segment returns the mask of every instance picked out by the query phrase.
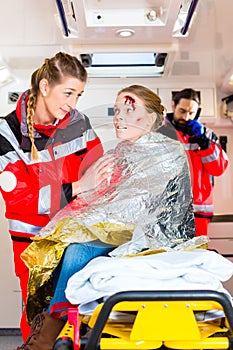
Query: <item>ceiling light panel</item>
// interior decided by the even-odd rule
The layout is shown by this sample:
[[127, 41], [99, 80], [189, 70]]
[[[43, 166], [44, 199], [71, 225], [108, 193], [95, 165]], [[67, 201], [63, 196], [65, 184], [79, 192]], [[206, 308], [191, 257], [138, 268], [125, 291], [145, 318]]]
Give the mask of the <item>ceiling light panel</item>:
[[98, 53], [81, 55], [81, 59], [83, 63], [86, 67], [89, 77], [146, 77], [160, 77], [164, 74], [166, 58], [167, 54], [165, 53], [143, 52], [145, 53], [135, 52], [130, 53]]
[[116, 36], [123, 38], [127, 38], [133, 36], [135, 33], [136, 32], [130, 29], [121, 29], [116, 31]]
[[150, 1], [134, 0], [130, 5], [130, 1], [120, 0], [116, 1], [102, 0], [83, 0], [83, 4], [85, 9], [86, 23], [88, 27], [94, 27], [103, 26], [107, 27], [118, 26], [162, 26], [166, 25], [168, 14], [169, 7], [172, 0], [158, 0]]

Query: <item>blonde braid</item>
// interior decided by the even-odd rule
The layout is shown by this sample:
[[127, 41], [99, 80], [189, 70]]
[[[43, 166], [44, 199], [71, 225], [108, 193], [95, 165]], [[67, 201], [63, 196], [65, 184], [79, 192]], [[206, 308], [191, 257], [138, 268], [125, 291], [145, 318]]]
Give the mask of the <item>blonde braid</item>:
[[39, 157], [38, 158], [38, 153], [37, 149], [35, 145], [34, 136], [33, 117], [37, 99], [37, 96], [31, 93], [29, 96], [28, 102], [27, 105], [27, 122], [29, 138], [30, 138], [32, 144], [31, 153], [31, 159], [37, 161], [38, 161]]

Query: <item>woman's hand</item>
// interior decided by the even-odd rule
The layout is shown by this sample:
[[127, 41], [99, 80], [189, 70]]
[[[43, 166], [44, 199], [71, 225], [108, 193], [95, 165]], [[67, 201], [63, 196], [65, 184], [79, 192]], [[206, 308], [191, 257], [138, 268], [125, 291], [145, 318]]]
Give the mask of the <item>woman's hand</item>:
[[[107, 154], [100, 158], [88, 168], [84, 174], [79, 181], [73, 183], [72, 186], [73, 196], [74, 196], [80, 193], [85, 192], [96, 187], [101, 184], [104, 180], [106, 180], [110, 179], [112, 175], [115, 162], [115, 157], [111, 154]], [[106, 182], [109, 183], [109, 181]]]

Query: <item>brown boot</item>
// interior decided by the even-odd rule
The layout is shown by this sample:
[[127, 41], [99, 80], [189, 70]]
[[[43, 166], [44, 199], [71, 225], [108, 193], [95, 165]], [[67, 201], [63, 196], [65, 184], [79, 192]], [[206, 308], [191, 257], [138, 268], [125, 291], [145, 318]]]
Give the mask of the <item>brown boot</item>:
[[58, 335], [66, 322], [60, 319], [56, 319], [52, 317], [45, 311], [35, 317], [32, 322], [30, 333], [25, 343], [15, 350], [52, 350], [55, 341]]

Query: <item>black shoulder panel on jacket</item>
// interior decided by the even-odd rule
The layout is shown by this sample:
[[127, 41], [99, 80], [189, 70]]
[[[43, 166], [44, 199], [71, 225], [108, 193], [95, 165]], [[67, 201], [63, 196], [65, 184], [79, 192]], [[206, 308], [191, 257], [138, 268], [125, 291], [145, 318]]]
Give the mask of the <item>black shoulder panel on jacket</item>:
[[157, 131], [158, 132], [172, 139], [177, 140], [178, 140], [178, 138], [175, 127], [173, 126], [171, 122], [173, 117], [173, 115], [172, 113], [168, 113], [166, 117], [166, 124], [158, 128]]
[[91, 129], [92, 128], [89, 118], [88, 119], [87, 115], [83, 114], [85, 118], [86, 124], [86, 129]]
[[[13, 111], [5, 117], [4, 117], [0, 119], [4, 119], [8, 124], [12, 132], [15, 136], [19, 143], [21, 143], [22, 137], [20, 129], [20, 124], [18, 119], [15, 113], [15, 111]], [[13, 151], [14, 149], [8, 140], [7, 140], [0, 134], [0, 155], [3, 155], [10, 151]]]

